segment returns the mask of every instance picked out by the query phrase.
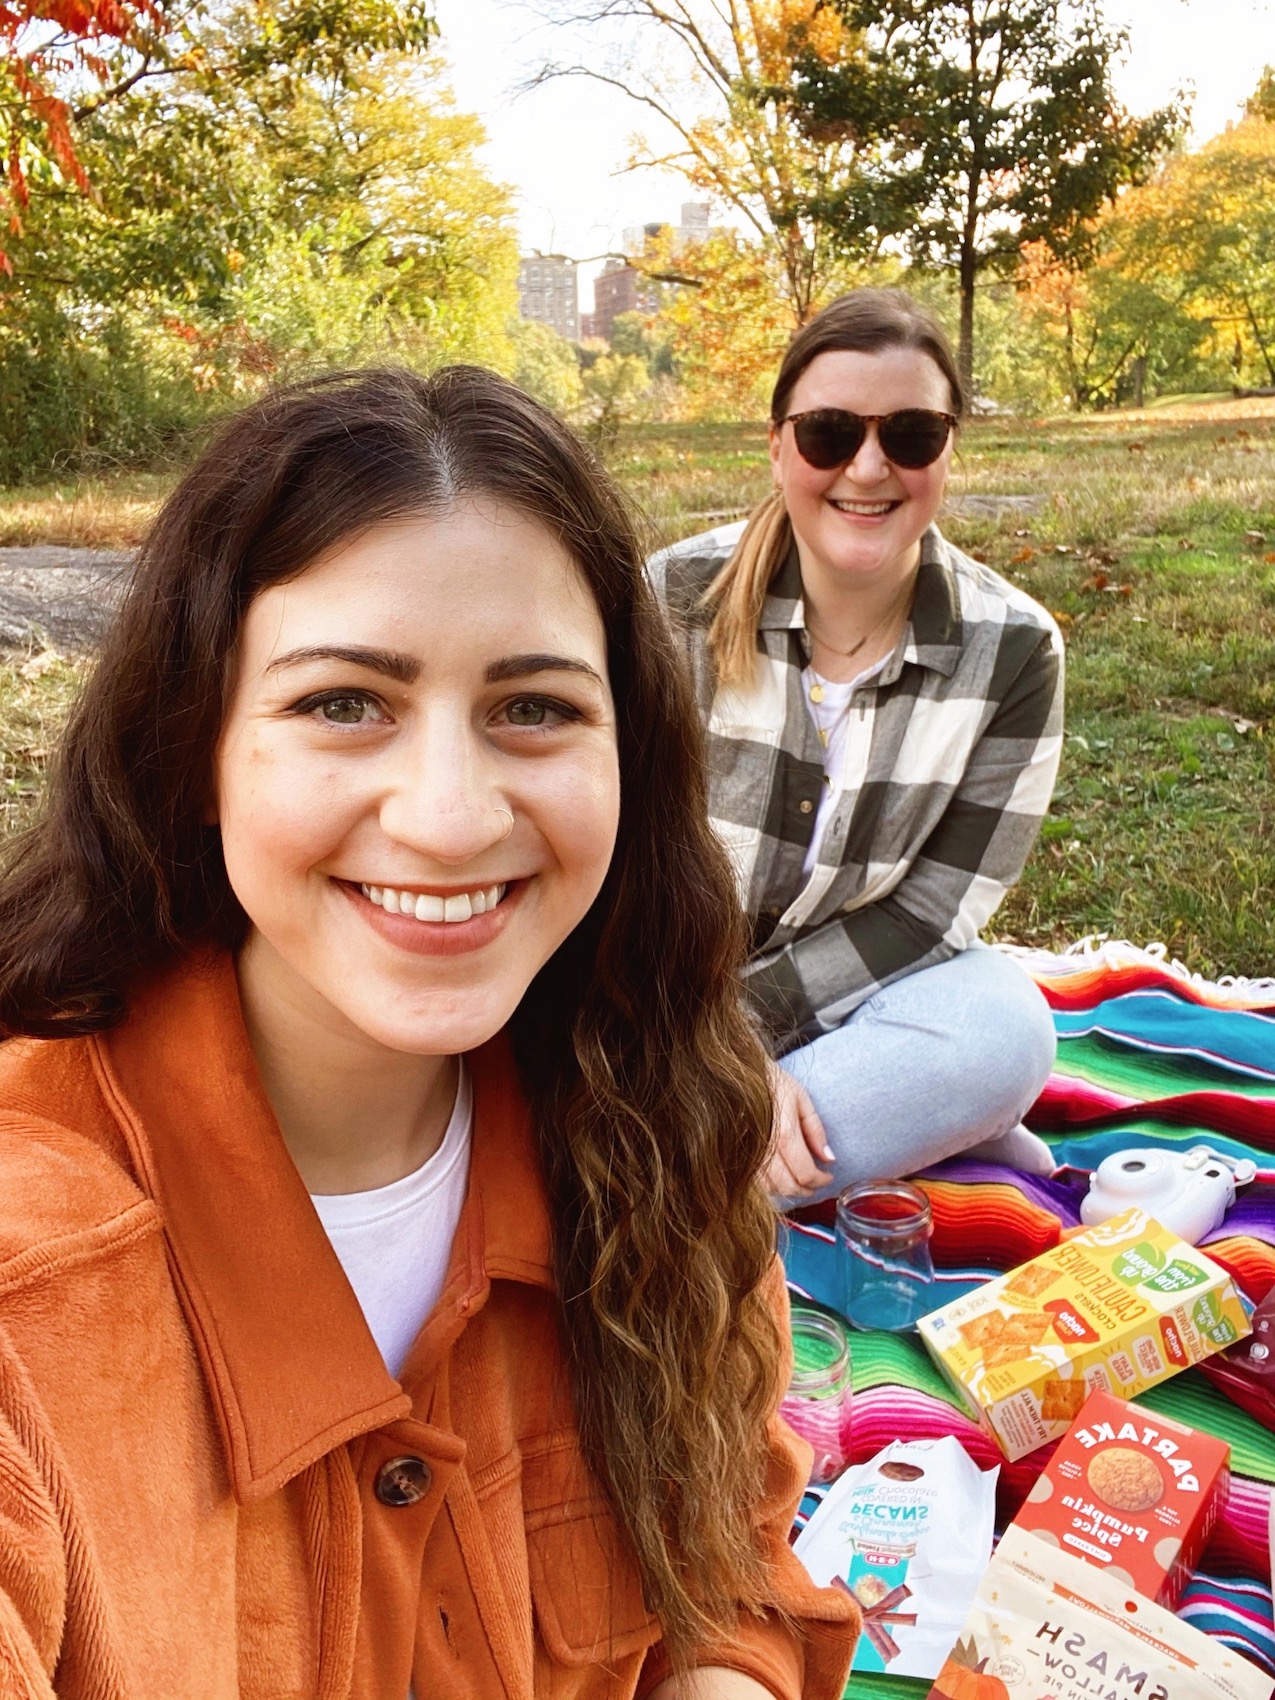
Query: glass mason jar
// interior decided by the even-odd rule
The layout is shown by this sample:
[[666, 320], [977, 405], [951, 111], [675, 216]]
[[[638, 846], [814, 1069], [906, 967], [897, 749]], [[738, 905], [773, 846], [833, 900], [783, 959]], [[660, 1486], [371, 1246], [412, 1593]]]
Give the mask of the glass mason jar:
[[868, 1330], [905, 1331], [934, 1306], [930, 1237], [932, 1232], [931, 1206], [924, 1192], [903, 1181], [863, 1183], [849, 1188], [839, 1196], [836, 1213], [836, 1234], [844, 1282], [844, 1312], [853, 1327]]
[[800, 1305], [793, 1305], [791, 1314], [794, 1366], [789, 1389], [779, 1410], [792, 1429], [812, 1444], [815, 1455], [810, 1482], [821, 1486], [833, 1482], [849, 1462], [851, 1379], [849, 1343], [843, 1326], [834, 1318]]

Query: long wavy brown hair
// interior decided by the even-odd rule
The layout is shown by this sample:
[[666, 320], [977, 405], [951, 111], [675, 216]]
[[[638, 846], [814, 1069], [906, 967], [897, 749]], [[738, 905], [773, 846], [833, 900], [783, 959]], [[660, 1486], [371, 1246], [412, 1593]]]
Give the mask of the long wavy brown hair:
[[[849, 292], [830, 303], [792, 337], [781, 362], [771, 397], [770, 424], [779, 426], [787, 413], [792, 393], [801, 375], [821, 353], [833, 351], [877, 352], [891, 348], [914, 348], [927, 355], [939, 369], [950, 390], [952, 411], [960, 420], [965, 414], [965, 403], [956, 360], [946, 333], [931, 313], [901, 290], [864, 288]], [[713, 614], [706, 639], [720, 684], [745, 686], [753, 680], [757, 653], [756, 634], [768, 587], [789, 553], [793, 535], [782, 492], [777, 490], [755, 507], [731, 556], [708, 589], [703, 600]]]
[[762, 1562], [753, 1533], [765, 1462], [764, 1425], [778, 1398], [782, 1345], [759, 1286], [774, 1257], [774, 1218], [756, 1183], [770, 1139], [771, 1109], [762, 1051], [741, 1011], [736, 980], [745, 945], [729, 870], [707, 823], [703, 766], [693, 703], [645, 581], [636, 529], [609, 479], [565, 426], [515, 387], [479, 368], [453, 367], [426, 379], [397, 370], [340, 374], [276, 394], [240, 413], [197, 461], [165, 505], [141, 551], [130, 590], [62, 740], [39, 823], [12, 847], [0, 886], [0, 1034], [57, 1037], [90, 1033], [124, 1020], [134, 977], [197, 947], [237, 948], [249, 925], [227, 881], [217, 831], [203, 823], [231, 661], [246, 607], [266, 587], [294, 577], [346, 537], [393, 518], [483, 492], [547, 527], [579, 564], [603, 617], [617, 718], [622, 797], [617, 849], [600, 897], [527, 991], [512, 1031], [538, 1126], [555, 1232], [563, 1320], [584, 1450], [630, 1540], [648, 1599], [679, 1665], [697, 1639], [762, 1601]]

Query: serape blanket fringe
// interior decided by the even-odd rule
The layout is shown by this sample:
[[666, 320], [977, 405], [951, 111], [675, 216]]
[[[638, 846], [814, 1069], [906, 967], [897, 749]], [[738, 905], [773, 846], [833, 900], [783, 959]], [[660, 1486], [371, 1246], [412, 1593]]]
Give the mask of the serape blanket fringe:
[[[1027, 1121], [1050, 1145], [1060, 1168], [1049, 1178], [1032, 1177], [989, 1163], [955, 1158], [917, 1177], [933, 1206], [937, 1306], [1055, 1244], [1063, 1228], [1077, 1225], [1090, 1171], [1109, 1153], [1140, 1143], [1182, 1149], [1201, 1141], [1230, 1156], [1252, 1158], [1259, 1172], [1219, 1229], [1202, 1242], [1255, 1303], [1275, 1285], [1275, 979], [1206, 981], [1170, 959], [1163, 947], [1087, 938], [1067, 952], [1011, 951], [1042, 989], [1054, 1013], [1059, 1042], [1056, 1069]], [[1237, 1649], [1275, 1677], [1275, 1641], [1268, 1532], [1275, 1471], [1275, 1436], [1252, 1411], [1223, 1369], [1194, 1368], [1142, 1396], [1147, 1407], [1225, 1438], [1232, 1447], [1232, 1485], [1227, 1510], [1179, 1607], [1180, 1616]], [[955, 1434], [984, 1469], [999, 1463], [998, 1527], [1011, 1518], [1038, 1474], [1046, 1451], [1011, 1465], [964, 1411], [915, 1339], [863, 1333], [852, 1336], [854, 1386], [852, 1459], [867, 1460], [891, 1440]], [[830, 1206], [820, 1206], [787, 1224], [783, 1249], [792, 1293], [837, 1311], [841, 1304]], [[928, 1683], [856, 1672], [847, 1691], [856, 1700], [898, 1700], [927, 1693]], [[820, 1497], [813, 1491], [802, 1505], [802, 1523]]]

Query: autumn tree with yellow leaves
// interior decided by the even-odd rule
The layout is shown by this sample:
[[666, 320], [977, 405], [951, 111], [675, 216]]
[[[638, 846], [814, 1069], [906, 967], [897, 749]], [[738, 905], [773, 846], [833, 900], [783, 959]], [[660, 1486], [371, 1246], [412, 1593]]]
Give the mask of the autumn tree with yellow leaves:
[[1056, 348], [1072, 404], [1078, 408], [1119, 397], [1141, 402], [1146, 389], [1186, 388], [1203, 383], [1275, 387], [1275, 123], [1255, 96], [1245, 117], [1194, 151], [1177, 151], [1146, 185], [1129, 189], [1092, 227], [1093, 264], [1071, 265], [1038, 244], [1024, 249], [1017, 276], [1025, 312]]
[[542, 67], [535, 81], [580, 75], [617, 88], [659, 118], [678, 138], [667, 151], [639, 139], [629, 163], [635, 167], [664, 167], [679, 171], [691, 186], [734, 214], [773, 265], [773, 280], [790, 329], [805, 322], [821, 304], [845, 263], [844, 242], [838, 252], [822, 208], [831, 185], [847, 193], [857, 168], [857, 151], [843, 133], [821, 137], [792, 123], [786, 107], [799, 63], [847, 64], [860, 52], [855, 35], [823, 0], [625, 0], [545, 0], [540, 10], [552, 21], [587, 28], [625, 24], [626, 56], [607, 66], [560, 60]]

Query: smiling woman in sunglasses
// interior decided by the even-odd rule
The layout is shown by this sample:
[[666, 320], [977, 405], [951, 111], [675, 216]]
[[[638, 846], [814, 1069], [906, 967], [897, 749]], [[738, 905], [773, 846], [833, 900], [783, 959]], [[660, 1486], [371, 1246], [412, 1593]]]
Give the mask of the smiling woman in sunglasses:
[[1047, 1169], [1048, 1150], [1019, 1124], [1053, 1063], [1053, 1025], [1040, 993], [1013, 961], [980, 945], [978, 935], [1020, 873], [1050, 799], [1062, 740], [1062, 645], [1055, 623], [1032, 599], [946, 541], [936, 525], [964, 403], [950, 345], [934, 320], [900, 291], [858, 290], [834, 302], [792, 339], [774, 386], [769, 435], [774, 492], [745, 523], [695, 537], [656, 556], [651, 573], [684, 638], [708, 730], [712, 822], [731, 855], [755, 935], [745, 986], [782, 1066], [776, 1069], [778, 1136], [766, 1179], [774, 1195], [791, 1202], [826, 1196], [858, 1180], [902, 1175], [972, 1147], [1019, 1167]]

